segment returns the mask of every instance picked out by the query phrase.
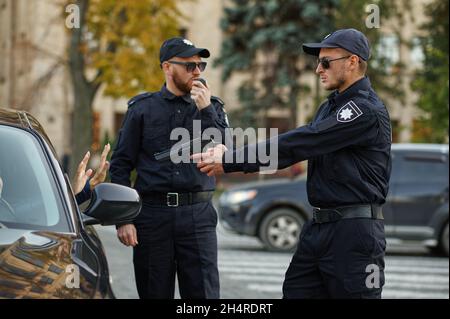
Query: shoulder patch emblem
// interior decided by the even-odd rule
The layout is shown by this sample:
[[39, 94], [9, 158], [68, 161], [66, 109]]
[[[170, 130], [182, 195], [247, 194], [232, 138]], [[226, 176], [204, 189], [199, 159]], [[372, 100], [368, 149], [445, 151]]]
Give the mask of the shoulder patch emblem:
[[349, 101], [349, 102], [340, 108], [337, 113], [337, 121], [345, 123], [350, 122], [354, 120], [363, 114], [363, 113], [360, 109], [353, 101]]

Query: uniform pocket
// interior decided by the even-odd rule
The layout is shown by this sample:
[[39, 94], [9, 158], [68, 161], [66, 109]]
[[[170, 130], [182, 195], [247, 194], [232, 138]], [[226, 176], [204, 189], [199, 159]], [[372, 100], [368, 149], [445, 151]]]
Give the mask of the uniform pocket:
[[210, 208], [211, 206], [212, 221], [215, 226], [217, 226], [218, 222], [218, 213], [216, 209], [213, 205], [212, 202], [209, 202]]
[[361, 252], [373, 258], [377, 258], [380, 254], [384, 254], [386, 246], [384, 227], [383, 221], [379, 220], [370, 219], [354, 219], [356, 231], [358, 236], [361, 249]]
[[217, 212], [212, 203], [208, 202], [201, 202], [203, 203], [198, 203], [192, 206], [193, 210], [193, 216], [196, 232], [215, 230], [216, 226], [217, 226], [218, 220]]
[[349, 251], [348, 255], [346, 271], [344, 281], [345, 290], [351, 294], [355, 294], [354, 297], [363, 298], [379, 298], [381, 295], [381, 290], [384, 284], [384, 259], [386, 244], [384, 232], [384, 226], [383, 221], [371, 219], [352, 219], [347, 221], [354, 227], [354, 234], [357, 240]]
[[161, 151], [167, 149], [169, 145], [169, 140], [168, 127], [162, 125], [149, 127], [144, 128], [144, 142], [146, 147], [151, 150], [156, 151]]

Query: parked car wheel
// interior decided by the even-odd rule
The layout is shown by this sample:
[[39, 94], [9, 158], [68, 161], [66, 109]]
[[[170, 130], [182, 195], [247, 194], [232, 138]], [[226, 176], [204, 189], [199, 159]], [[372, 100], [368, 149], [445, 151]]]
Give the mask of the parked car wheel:
[[278, 208], [268, 213], [261, 223], [259, 230], [259, 237], [267, 248], [272, 251], [293, 251], [296, 247], [301, 230], [305, 221], [303, 217], [293, 209], [287, 208]]
[[447, 223], [441, 234], [440, 241], [440, 246], [443, 253], [447, 256], [449, 256], [449, 223], [447, 220]]

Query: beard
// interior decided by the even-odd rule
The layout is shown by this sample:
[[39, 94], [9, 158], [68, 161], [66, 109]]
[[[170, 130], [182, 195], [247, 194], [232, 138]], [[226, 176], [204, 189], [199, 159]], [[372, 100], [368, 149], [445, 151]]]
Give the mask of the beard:
[[345, 78], [343, 76], [339, 76], [334, 82], [329, 84], [329, 85], [325, 87], [325, 89], [330, 91], [332, 90], [336, 90], [342, 87], [345, 83]]
[[346, 80], [345, 71], [343, 67], [341, 67], [339, 71], [336, 75], [336, 76], [335, 80], [326, 87], [324, 88], [327, 90], [336, 90], [340, 88], [345, 84]]
[[191, 86], [187, 83], [189, 82], [183, 82], [180, 78], [177, 73], [174, 73], [172, 78], [173, 80], [174, 85], [178, 88], [177, 89], [185, 93], [185, 94], [189, 94], [191, 90]]
[[324, 88], [328, 91], [338, 90], [340, 88], [345, 84], [345, 76], [343, 72], [340, 72], [340, 73], [336, 75], [336, 79], [332, 82], [328, 83]]

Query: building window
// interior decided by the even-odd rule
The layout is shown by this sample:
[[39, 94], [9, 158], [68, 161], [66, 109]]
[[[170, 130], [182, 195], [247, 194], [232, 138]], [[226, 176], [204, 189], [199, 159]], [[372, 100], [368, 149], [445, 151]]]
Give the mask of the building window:
[[422, 40], [418, 37], [414, 37], [411, 42], [411, 48], [410, 55], [411, 65], [413, 68], [417, 68], [419, 69], [423, 67], [423, 65], [425, 58], [423, 47], [421, 41]]
[[397, 35], [393, 34], [387, 34], [381, 36], [378, 44], [375, 49], [377, 55], [377, 59], [373, 63], [374, 68], [383, 68], [387, 73], [391, 73], [394, 71], [394, 67], [400, 62], [399, 41]]

